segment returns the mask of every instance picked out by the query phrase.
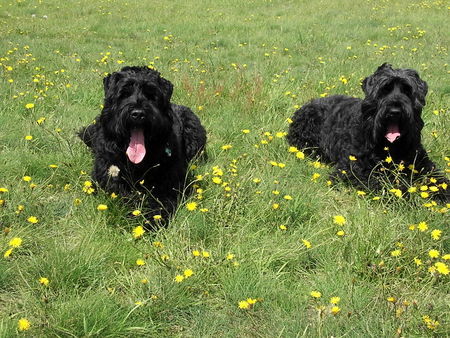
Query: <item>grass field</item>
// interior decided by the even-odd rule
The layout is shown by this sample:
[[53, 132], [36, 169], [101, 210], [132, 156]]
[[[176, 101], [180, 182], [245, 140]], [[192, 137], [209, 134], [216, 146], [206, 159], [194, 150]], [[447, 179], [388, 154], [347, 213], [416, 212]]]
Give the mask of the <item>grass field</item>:
[[[58, 337], [217, 336], [271, 337], [448, 336], [450, 331], [450, 248], [449, 205], [435, 204], [418, 192], [399, 198], [387, 188], [379, 193], [361, 192], [342, 184], [328, 186], [329, 168], [314, 159], [299, 159], [289, 148], [284, 138], [289, 119], [297, 108], [314, 97], [341, 93], [361, 97], [360, 81], [384, 62], [417, 70], [430, 87], [424, 115], [423, 141], [433, 161], [450, 172], [449, 1], [431, 0], [250, 1], [141, 1], [101, 0], [97, 1], [1, 0], [0, 5], [0, 275], [0, 336]], [[127, 65], [155, 66], [175, 86], [173, 102], [192, 107], [208, 130], [208, 161], [193, 169], [198, 191], [181, 204], [169, 227], [139, 235], [135, 230], [146, 221], [142, 215], [129, 218], [130, 209], [106, 193], [86, 194], [92, 162], [89, 152], [75, 134], [80, 127], [91, 122], [102, 108], [102, 77]], [[97, 210], [99, 204], [107, 205], [107, 210]]]

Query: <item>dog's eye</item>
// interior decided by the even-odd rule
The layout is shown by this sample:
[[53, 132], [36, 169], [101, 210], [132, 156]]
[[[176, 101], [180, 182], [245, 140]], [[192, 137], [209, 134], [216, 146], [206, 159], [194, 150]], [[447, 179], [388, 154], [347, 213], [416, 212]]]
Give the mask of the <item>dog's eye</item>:
[[120, 91], [120, 96], [122, 97], [126, 97], [130, 96], [133, 92], [133, 87], [130, 85], [126, 85], [122, 87]]
[[149, 86], [144, 86], [143, 89], [143, 93], [147, 98], [147, 99], [155, 101], [158, 99], [158, 95], [156, 89]]
[[409, 96], [412, 96], [412, 90], [411, 86], [405, 84], [403, 85], [402, 86], [401, 90], [405, 95]]

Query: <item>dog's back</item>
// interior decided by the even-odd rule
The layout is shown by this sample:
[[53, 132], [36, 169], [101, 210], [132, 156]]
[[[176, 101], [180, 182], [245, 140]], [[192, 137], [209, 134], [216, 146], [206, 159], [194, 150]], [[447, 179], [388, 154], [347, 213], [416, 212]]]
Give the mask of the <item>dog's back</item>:
[[303, 106], [294, 113], [287, 137], [289, 144], [301, 149], [308, 148], [320, 148], [316, 151], [322, 156], [326, 155], [320, 150], [321, 140], [324, 136], [324, 132], [328, 126], [336, 127], [335, 122], [344, 118], [344, 120], [351, 119], [350, 112], [350, 107], [360, 103], [360, 99], [342, 95], [335, 95], [327, 97], [315, 99]]

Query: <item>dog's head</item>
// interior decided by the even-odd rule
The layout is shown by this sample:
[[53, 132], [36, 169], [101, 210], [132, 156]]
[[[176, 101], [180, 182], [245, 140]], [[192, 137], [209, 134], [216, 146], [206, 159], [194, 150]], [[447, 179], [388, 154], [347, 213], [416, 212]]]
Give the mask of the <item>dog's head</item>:
[[107, 75], [103, 80], [105, 96], [104, 108], [100, 117], [100, 122], [111, 136], [115, 138], [126, 147], [126, 153], [130, 161], [135, 164], [142, 162], [146, 153], [146, 147], [152, 142], [163, 140], [168, 133], [173, 122], [170, 101], [173, 90], [173, 86], [171, 82], [161, 77], [160, 73], [147, 67], [124, 67], [120, 71]]
[[391, 65], [385, 63], [378, 68], [372, 75], [364, 79], [362, 86], [364, 92], [366, 96], [363, 102], [363, 112], [367, 121], [373, 125], [372, 127], [373, 138], [376, 143], [382, 143], [387, 141], [390, 145], [398, 143], [402, 140], [420, 138], [420, 133], [423, 126], [423, 122], [421, 118], [421, 113], [422, 109], [425, 104], [425, 99], [428, 89], [427, 83], [421, 79], [416, 71], [411, 69], [393, 69]]

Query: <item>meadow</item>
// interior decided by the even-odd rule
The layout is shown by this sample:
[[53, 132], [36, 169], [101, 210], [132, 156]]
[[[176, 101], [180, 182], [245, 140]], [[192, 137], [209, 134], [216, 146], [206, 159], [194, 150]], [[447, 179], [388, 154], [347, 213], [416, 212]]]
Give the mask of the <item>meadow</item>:
[[[362, 97], [361, 81], [385, 61], [397, 68], [415, 68], [429, 85], [422, 138], [430, 157], [450, 175], [449, 1], [434, 0], [342, 0], [338, 1], [272, 0], [175, 1], [100, 0], [96, 1], [0, 0], [0, 326], [0, 337], [138, 337], [142, 336], [243, 337], [423, 337], [448, 336], [450, 331], [450, 237], [449, 206], [430, 199], [428, 182], [423, 182], [403, 194], [387, 183], [383, 192], [361, 191], [341, 183], [329, 185], [330, 167], [288, 146], [285, 137], [293, 112], [310, 99], [339, 93]], [[208, 161], [192, 164], [195, 193], [186, 197], [167, 227], [152, 231], [145, 230], [144, 208], [132, 210], [116, 197], [90, 188], [91, 154], [75, 133], [100, 113], [103, 98], [102, 77], [127, 65], [146, 65], [157, 69], [174, 84], [173, 102], [191, 107], [208, 130]]]

